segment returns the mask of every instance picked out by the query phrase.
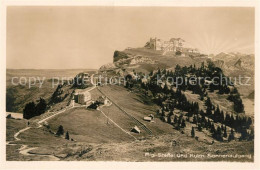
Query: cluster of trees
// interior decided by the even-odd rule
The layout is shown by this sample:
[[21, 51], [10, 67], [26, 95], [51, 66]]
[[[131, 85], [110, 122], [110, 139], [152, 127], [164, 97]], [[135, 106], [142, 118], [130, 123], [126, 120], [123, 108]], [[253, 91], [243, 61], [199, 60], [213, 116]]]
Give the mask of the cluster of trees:
[[[227, 127], [222, 124], [220, 128], [220, 126], [217, 126], [217, 130], [215, 127], [214, 122], [209, 119], [206, 119], [204, 115], [201, 116], [195, 115], [193, 117], [192, 123], [196, 124], [197, 126], [198, 131], [202, 131], [204, 127], [207, 131], [208, 129], [211, 133], [213, 138], [219, 141], [223, 141], [223, 137], [225, 138], [229, 137], [228, 138], [228, 141], [234, 140], [234, 131], [232, 128], [230, 133], [229, 136], [228, 136], [227, 131]], [[195, 135], [195, 130], [193, 126], [191, 132], [192, 137], [196, 136]]]
[[[162, 112], [167, 111], [173, 111], [175, 107], [176, 108], [180, 110], [188, 112], [188, 115], [191, 116], [199, 112], [199, 106], [197, 102], [192, 102], [188, 101], [185, 95], [185, 94], [182, 93], [180, 89], [177, 89], [175, 93], [174, 90], [168, 90], [170, 91], [165, 93], [165, 88], [161, 90], [163, 91], [161, 92], [159, 92], [154, 100], [162, 109]], [[165, 95], [162, 95], [163, 94]]]
[[46, 111], [47, 107], [47, 105], [46, 101], [42, 98], [41, 97], [39, 101], [36, 105], [34, 102], [30, 102], [26, 104], [24, 109], [23, 112], [23, 118], [28, 119], [32, 118], [32, 117], [41, 115], [42, 114]]
[[[63, 84], [59, 84], [54, 92], [51, 97], [49, 104], [53, 104], [61, 102], [67, 97], [69, 96], [69, 93], [68, 92], [66, 93], [65, 94], [62, 88], [64, 85], [65, 84], [61, 85]], [[70, 97], [72, 98], [73, 95], [71, 93]]]
[[[56, 133], [57, 136], [61, 136], [64, 135], [64, 129], [62, 125], [61, 124], [58, 128], [57, 132]], [[70, 140], [69, 132], [67, 131], [65, 135], [65, 139]]]
[[[176, 91], [174, 90], [170, 87], [170, 89], [166, 84], [162, 89], [161, 85], [153, 81], [149, 81], [148, 83], [141, 83], [141, 87], [146, 91], [150, 91], [152, 94], [154, 102], [158, 104], [160, 106], [167, 111], [169, 110], [173, 110], [175, 108], [185, 111], [189, 112], [190, 115], [197, 113], [199, 110], [199, 106], [197, 102], [189, 102], [186, 97], [185, 94], [182, 93], [180, 88], [177, 88]], [[165, 104], [166, 101], [171, 101], [171, 103], [166, 105]]]
[[235, 87], [230, 93], [230, 94], [227, 99], [233, 102], [234, 104], [234, 111], [237, 111], [235, 112], [240, 113], [244, 112], [244, 104], [243, 106], [242, 100], [238, 91]]
[[224, 123], [224, 113], [221, 109], [221, 112], [219, 106], [215, 107], [217, 106], [213, 105], [209, 97], [207, 97], [207, 100], [205, 102], [206, 108], [207, 106], [206, 112], [207, 113], [205, 113], [207, 117], [211, 118], [214, 122], [217, 122]]
[[92, 109], [97, 109], [101, 103], [99, 101], [95, 101], [95, 102], [90, 104], [87, 108]]
[[220, 94], [229, 94], [230, 92], [230, 88], [225, 84], [221, 85], [218, 87], [219, 92], [218, 90], [219, 95]]
[[[209, 129], [212, 133], [212, 137], [222, 142], [224, 137], [228, 137], [229, 141], [234, 139], [234, 130], [241, 133], [241, 138], [246, 139], [252, 138], [252, 135], [247, 133], [247, 129], [249, 128], [252, 123], [251, 117], [242, 117], [238, 116], [234, 117], [233, 114], [224, 113], [218, 106], [213, 105], [209, 97], [207, 97], [207, 89], [208, 87], [210, 92], [217, 90], [219, 94], [230, 94], [227, 100], [234, 101], [234, 110], [239, 113], [244, 111], [243, 103], [238, 92], [235, 86], [231, 92], [229, 87], [233, 85], [232, 84], [231, 80], [227, 79], [220, 68], [216, 67], [212, 62], [208, 62], [207, 68], [203, 62], [199, 68], [194, 65], [181, 67], [177, 65], [174, 72], [169, 70], [161, 69], [154, 71], [149, 74], [150, 81], [146, 83], [141, 83], [141, 87], [147, 92], [151, 92], [152, 96], [154, 100], [162, 109], [162, 116], [164, 115], [164, 111], [169, 111], [172, 113], [175, 108], [188, 112], [188, 117], [195, 116], [194, 122], [197, 124], [199, 132], [203, 128]], [[190, 90], [194, 93], [200, 95], [200, 100], [204, 100], [205, 96], [206, 98], [205, 104], [207, 108], [205, 113], [203, 110], [199, 110], [199, 106], [197, 102], [189, 102], [186, 97], [181, 91], [185, 91], [186, 90]], [[200, 82], [194, 84], [189, 81], [186, 83], [175, 82], [178, 81], [177, 77], [182, 77], [184, 81], [186, 76], [190, 76], [194, 78], [198, 78], [202, 77], [202, 79], [196, 79]], [[167, 85], [166, 77], [172, 77], [172, 82], [169, 81], [168, 83], [174, 84], [174, 82], [179, 84], [176, 91]], [[209, 77], [211, 81], [215, 78], [213, 83], [206, 84], [203, 77]], [[218, 127], [215, 129], [214, 123], [218, 123], [217, 122], [222, 124], [225, 128]], [[231, 133], [227, 136], [226, 125], [232, 128]], [[182, 121], [176, 120], [180, 123], [174, 123], [178, 129], [181, 127]], [[157, 77], [161, 77], [160, 78], [161, 83], [158, 83]], [[169, 121], [172, 114], [169, 114], [168, 119]], [[209, 117], [208, 122], [206, 121], [205, 117]], [[212, 122], [209, 121], [211, 118]], [[201, 118], [198, 117], [199, 114]], [[163, 86], [162, 84], [166, 84]]]
[[[226, 126], [225, 126], [224, 130], [222, 129], [222, 128], [218, 126], [216, 130], [214, 124], [211, 129], [212, 137], [217, 140], [219, 141], [223, 141], [223, 137], [227, 137]], [[222, 132], [224, 131], [224, 133]]]
[[[184, 91], [187, 90], [191, 90], [193, 93], [198, 94], [201, 96], [201, 100], [203, 100], [203, 97], [208, 95], [207, 94], [206, 90], [208, 87], [210, 91], [213, 92], [216, 90], [219, 90], [219, 94], [229, 94], [230, 90], [229, 85], [233, 85], [232, 84], [231, 80], [226, 77], [223, 73], [221, 69], [215, 66], [212, 62], [208, 62], [207, 68], [204, 63], [204, 61], [199, 68], [194, 65], [190, 65], [189, 67], [186, 66], [182, 67], [176, 64], [175, 71], [171, 71], [163, 69], [159, 69], [156, 71], [150, 73], [151, 77], [151, 81], [156, 81], [158, 77], [159, 78], [171, 77], [171, 79], [168, 79], [169, 83], [174, 84], [178, 84], [179, 88]], [[210, 81], [213, 80], [215, 81], [209, 84], [205, 81]]]
[[66, 95], [61, 95], [64, 93], [63, 88], [62, 90], [63, 85], [59, 84], [56, 89], [52, 95], [48, 104], [45, 100], [46, 99], [40, 98], [38, 103], [37, 104], [34, 102], [33, 101], [26, 104], [24, 109], [23, 110], [23, 116], [25, 119], [29, 119], [35, 116], [38, 116], [42, 114], [46, 111], [48, 105], [50, 106], [50, 105], [61, 102], [62, 101], [70, 94], [68, 93], [64, 94]]
[[[173, 125], [174, 126], [176, 130], [181, 130], [179, 129], [184, 128], [186, 127], [186, 123], [185, 120], [181, 114], [180, 116], [174, 115], [172, 113], [168, 115], [168, 121], [167, 121], [168, 123]], [[172, 120], [172, 116], [174, 116], [173, 122], [172, 122], [171, 118]]]
[[59, 84], [54, 92], [51, 97], [50, 104], [57, 103], [62, 101], [65, 99], [60, 95], [64, 93], [63, 92], [62, 86], [64, 85]]
[[206, 107], [207, 106], [206, 112], [206, 116], [210, 118], [215, 122], [218, 122], [235, 129], [235, 130], [239, 132], [243, 131], [243, 129], [249, 129], [251, 124], [252, 124], [252, 120], [251, 117], [241, 116], [236, 115], [235, 117], [231, 114], [228, 113], [224, 114], [225, 113], [221, 110], [220, 112], [219, 106], [215, 107], [212, 103], [209, 96], [205, 102]]
[[134, 85], [131, 81], [127, 80], [125, 86], [127, 88], [131, 88], [129, 89], [133, 88], [133, 84]]

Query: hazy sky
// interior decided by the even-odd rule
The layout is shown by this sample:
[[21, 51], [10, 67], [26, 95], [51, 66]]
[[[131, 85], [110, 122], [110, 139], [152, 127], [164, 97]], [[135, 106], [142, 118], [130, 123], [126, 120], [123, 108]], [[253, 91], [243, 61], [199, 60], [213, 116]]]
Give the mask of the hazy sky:
[[98, 68], [102, 65], [111, 62], [114, 50], [122, 50], [128, 47], [143, 47], [150, 37], [155, 37], [167, 40], [173, 37], [179, 37], [183, 38], [188, 46], [195, 47], [206, 54], [233, 51], [247, 53], [254, 53], [254, 8], [220, 8], [208, 7], [204, 8], [172, 7], [8, 7], [7, 12], [7, 68], [38, 68], [47, 69], [56, 68], [60, 69], [85, 68]]

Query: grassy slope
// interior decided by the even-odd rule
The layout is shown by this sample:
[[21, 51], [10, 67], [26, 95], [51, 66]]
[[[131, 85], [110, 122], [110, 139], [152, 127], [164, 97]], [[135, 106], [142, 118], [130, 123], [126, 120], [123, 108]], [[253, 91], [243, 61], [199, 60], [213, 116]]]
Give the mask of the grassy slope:
[[10, 119], [6, 119], [6, 129], [8, 133], [6, 133], [6, 141], [13, 141], [14, 139], [14, 134], [16, 133], [20, 130], [26, 127], [27, 125], [27, 121], [25, 120], [20, 120]]
[[[198, 141], [190, 137], [189, 130], [185, 130], [185, 134], [181, 134], [180, 132], [173, 129], [171, 125], [167, 124], [156, 118], [155, 123], [151, 123], [145, 122], [148, 127], [154, 132], [155, 136], [143, 138], [139, 141], [134, 141], [122, 132], [120, 129], [116, 128], [111, 124], [107, 124], [107, 120], [97, 111], [89, 111], [82, 108], [68, 111], [48, 121], [54, 132], [61, 123], [64, 127], [65, 131], [69, 131], [71, 137], [77, 140], [76, 142], [68, 141], [62, 138], [56, 137], [43, 128], [37, 129], [31, 129], [21, 134], [19, 143], [26, 144], [32, 147], [40, 147], [30, 152], [35, 153], [52, 153], [64, 160], [73, 160], [124, 161], [211, 161], [251, 161], [254, 159], [250, 159], [214, 158], [216, 159], [201, 158], [197, 159], [193, 158], [152, 158], [143, 155], [148, 152], [151, 153], [192, 154], [190, 153], [199, 154], [253, 154], [254, 142], [239, 142], [223, 143], [215, 142], [212, 146], [202, 140], [203, 134], [196, 131], [196, 136], [200, 137]], [[156, 108], [153, 104], [149, 104], [149, 100], [128, 92], [125, 88], [116, 86], [101, 87], [102, 92], [107, 92], [113, 100], [137, 118], [142, 121], [143, 116], [154, 112]], [[109, 108], [109, 116], [117, 123], [123, 126], [131, 124], [131, 121], [128, 121], [118, 109], [113, 111], [112, 106], [103, 108], [105, 113], [107, 108]], [[44, 158], [36, 157], [24, 157], [10, 149], [8, 157], [11, 160], [41, 160]], [[94, 98], [100, 95], [95, 89], [92, 93]], [[86, 150], [86, 154], [80, 155], [81, 150]], [[174, 139], [176, 142], [176, 146], [171, 145]]]
[[[176, 132], [175, 134], [156, 137], [146, 140], [138, 141], [131, 143], [123, 143], [119, 145], [111, 145], [105, 144], [100, 147], [98, 152], [92, 151], [83, 156], [92, 158], [89, 160], [108, 161], [115, 161], [113, 160], [122, 161], [184, 161], [238, 161], [242, 162], [247, 161], [253, 162], [253, 158], [250, 159], [246, 158], [239, 159], [229, 158], [207, 158], [207, 154], [220, 154], [243, 154], [241, 155], [250, 154], [253, 156], [253, 142], [242, 142], [221, 143], [217, 143], [210, 145], [195, 140], [188, 136]], [[145, 156], [145, 153], [158, 154], [162, 153], [163, 154], [187, 154], [188, 158], [173, 158], [153, 157]], [[203, 158], [190, 158], [188, 154], [202, 154], [206, 156]], [[173, 140], [177, 141], [176, 142], [176, 146], [172, 145]], [[86, 160], [86, 157], [81, 159]], [[69, 160], [73, 160], [70, 157]]]
[[[20, 130], [26, 127], [27, 126], [26, 123], [28, 123], [24, 120], [6, 119], [6, 141], [13, 141], [14, 139], [14, 134], [18, 132]], [[6, 160], [9, 161], [27, 160], [33, 160], [29, 157], [27, 157], [20, 154], [19, 153], [18, 149], [22, 146], [20, 145], [6, 145]], [[11, 142], [14, 143], [18, 143], [16, 142]]]
[[[143, 120], [144, 116], [148, 116], [150, 114], [156, 115], [156, 112], [158, 108], [156, 105], [151, 102], [149, 98], [146, 98], [139, 93], [135, 93], [127, 91], [124, 87], [120, 86], [105, 86], [100, 89], [106, 94], [106, 95], [119, 105], [126, 111], [132, 115], [147, 126], [153, 133], [153, 134], [157, 135], [167, 133], [171, 133], [174, 131], [171, 125], [163, 123], [160, 119], [156, 118], [155, 119], [155, 123], [153, 123], [147, 122]], [[122, 113], [119, 109], [118, 114]]]
[[[217, 94], [216, 91], [213, 93], [208, 91], [208, 95], [210, 98], [213, 104], [217, 106], [218, 104], [220, 108], [220, 109], [224, 111], [224, 112], [228, 112], [230, 113], [234, 112], [233, 107], [233, 103], [228, 100], [227, 99], [228, 95], [225, 94], [221, 95]], [[199, 95], [198, 94], [194, 94], [190, 91], [186, 90], [184, 93], [189, 101], [198, 102], [200, 109], [203, 109], [205, 112], [206, 110], [205, 102], [206, 98], [202, 101], [199, 99]]]
[[110, 122], [107, 123], [107, 120], [100, 111], [94, 110], [87, 110], [84, 108], [77, 108], [57, 116], [51, 120], [50, 120], [49, 124], [52, 130], [55, 132], [57, 131], [59, 125], [62, 125], [64, 127], [65, 131], [69, 131], [71, 137], [76, 140], [78, 141], [92, 143], [98, 143], [117, 142], [133, 140], [133, 139], [118, 128], [113, 124]]

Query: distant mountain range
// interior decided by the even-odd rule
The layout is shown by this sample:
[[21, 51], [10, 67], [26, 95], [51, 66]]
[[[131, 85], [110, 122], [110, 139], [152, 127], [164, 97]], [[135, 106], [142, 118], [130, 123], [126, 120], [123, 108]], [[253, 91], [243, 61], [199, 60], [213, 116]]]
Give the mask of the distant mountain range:
[[[247, 96], [249, 97], [250, 94], [254, 92], [254, 76], [255, 62], [254, 57], [256, 57], [252, 54], [248, 55], [249, 54], [233, 53], [226, 53], [222, 52], [212, 58], [212, 59], [216, 66], [220, 67], [224, 72], [226, 75], [232, 78], [241, 76], [242, 77], [250, 77], [248, 84], [250, 84], [250, 86], [238, 86], [238, 89], [240, 93], [246, 97]], [[247, 78], [242, 78], [242, 82], [246, 81]]]

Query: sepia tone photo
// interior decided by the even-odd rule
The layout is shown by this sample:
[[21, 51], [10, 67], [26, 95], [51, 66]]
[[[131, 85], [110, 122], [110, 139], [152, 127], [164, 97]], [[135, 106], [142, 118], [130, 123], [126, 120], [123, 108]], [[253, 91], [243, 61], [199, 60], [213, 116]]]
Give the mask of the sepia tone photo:
[[108, 161], [143, 162], [254, 162], [255, 90], [255, 7], [214, 7], [104, 6], [8, 6], [6, 10], [6, 138], [6, 161]]

